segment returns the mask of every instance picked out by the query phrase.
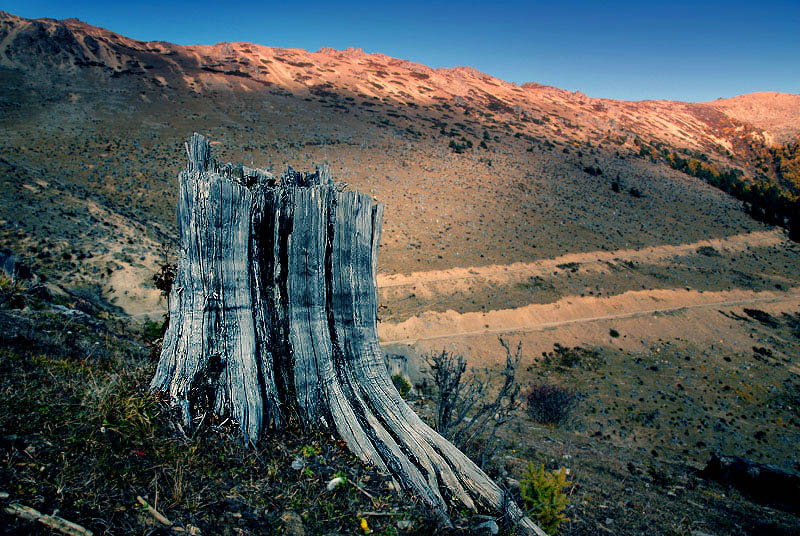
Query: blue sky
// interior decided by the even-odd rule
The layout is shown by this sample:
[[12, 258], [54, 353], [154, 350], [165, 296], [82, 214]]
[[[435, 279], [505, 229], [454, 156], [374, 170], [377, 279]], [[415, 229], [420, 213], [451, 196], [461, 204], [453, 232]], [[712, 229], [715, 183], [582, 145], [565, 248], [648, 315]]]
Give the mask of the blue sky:
[[323, 46], [346, 48], [352, 46], [437, 67], [468, 65], [503, 79], [518, 82], [532, 81], [587, 93], [591, 96], [633, 100], [654, 98], [699, 101], [769, 90], [800, 93], [800, 0], [749, 2], [558, 2], [448, 2], [411, 0], [400, 3], [315, 1], [289, 2], [212, 2], [205, 0], [172, 2], [136, 1], [120, 2], [4, 0], [0, 9], [25, 17], [77, 18], [137, 39], [169, 41], [180, 44], [211, 44], [223, 41], [248, 41], [270, 46], [294, 47], [316, 50]]

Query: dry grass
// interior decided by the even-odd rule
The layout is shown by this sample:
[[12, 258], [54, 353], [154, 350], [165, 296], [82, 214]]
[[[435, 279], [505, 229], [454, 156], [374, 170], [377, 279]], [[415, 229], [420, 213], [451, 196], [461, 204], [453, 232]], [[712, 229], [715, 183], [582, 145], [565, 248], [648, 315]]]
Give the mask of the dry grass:
[[[124, 335], [105, 326], [87, 326], [88, 318], [68, 320], [55, 314], [0, 311], [0, 406], [4, 407], [0, 417], [0, 490], [10, 493], [10, 499], [48, 513], [58, 509], [62, 517], [79, 523], [99, 534], [153, 534], [156, 527], [137, 505], [138, 494], [179, 526], [195, 525], [206, 534], [259, 534], [282, 531], [281, 514], [290, 509], [299, 514], [309, 534], [357, 532], [362, 511], [389, 514], [369, 517], [369, 525], [377, 534], [426, 533], [437, 528], [425, 509], [391, 490], [385, 477], [354, 459], [339, 441], [294, 428], [253, 448], [239, 445], [226, 426], [211, 425], [188, 439], [172, 428], [164, 405], [145, 390], [153, 369], [141, 340], [129, 331]], [[34, 524], [2, 515], [0, 534], [47, 533]], [[48, 342], [49, 332], [80, 331], [80, 344], [72, 347], [54, 347]], [[352, 484], [328, 491], [325, 486], [336, 475], [358, 484], [369, 496]], [[399, 531], [396, 521], [411, 520], [411, 529]], [[305, 460], [301, 471], [290, 468], [295, 457]], [[94, 348], [93, 353], [75, 351], [76, 347]]]

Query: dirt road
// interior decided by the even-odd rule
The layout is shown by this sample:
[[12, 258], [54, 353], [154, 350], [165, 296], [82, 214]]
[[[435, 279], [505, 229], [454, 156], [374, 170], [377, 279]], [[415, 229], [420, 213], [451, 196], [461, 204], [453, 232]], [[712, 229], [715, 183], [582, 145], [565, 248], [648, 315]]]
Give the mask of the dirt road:
[[559, 269], [566, 267], [577, 270], [609, 271], [609, 263], [634, 262], [653, 264], [673, 257], [694, 254], [701, 248], [713, 248], [719, 251], [735, 252], [757, 247], [766, 247], [791, 244], [781, 230], [754, 232], [731, 236], [725, 238], [704, 240], [692, 243], [656, 246], [640, 249], [630, 249], [610, 251], [597, 251], [569, 254], [550, 259], [544, 259], [530, 263], [516, 263], [505, 265], [493, 265], [470, 267], [458, 267], [445, 270], [415, 272], [408, 274], [378, 275], [377, 282], [380, 290], [402, 287], [428, 288], [438, 294], [463, 292], [473, 280], [501, 285], [507, 285], [533, 277], [548, 275]]
[[772, 291], [756, 292], [744, 290], [736, 290], [717, 292], [702, 292], [691, 290], [663, 290], [631, 291], [620, 295], [602, 298], [592, 297], [568, 297], [551, 304], [533, 304], [521, 308], [459, 314], [451, 310], [443, 313], [429, 312], [398, 323], [383, 323], [379, 325], [379, 333], [382, 344], [411, 344], [415, 342], [515, 332], [520, 333], [545, 330], [573, 324], [584, 324], [601, 321], [667, 314], [690, 310], [752, 305], [764, 303], [783, 303], [794, 305], [800, 304], [800, 286], [784, 291]]

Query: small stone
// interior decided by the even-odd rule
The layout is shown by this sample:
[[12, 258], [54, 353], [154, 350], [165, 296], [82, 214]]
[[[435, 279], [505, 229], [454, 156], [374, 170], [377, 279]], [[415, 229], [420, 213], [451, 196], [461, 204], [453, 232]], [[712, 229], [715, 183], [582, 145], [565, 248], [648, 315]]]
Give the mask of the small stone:
[[413, 526], [413, 521], [409, 520], [398, 520], [396, 524], [398, 529], [403, 530], [408, 530], [412, 528]]
[[298, 457], [293, 460], [293, 461], [291, 465], [291, 468], [297, 470], [302, 470], [305, 466], [305, 462], [302, 458]]
[[513, 478], [507, 477], [505, 481], [506, 486], [511, 490], [519, 490], [521, 486], [520, 481]]
[[295, 511], [288, 510], [283, 513], [280, 519], [283, 524], [284, 532], [287, 536], [305, 536], [305, 530], [300, 516]]
[[690, 536], [713, 536], [715, 535], [698, 530], [693, 530], [690, 534]]

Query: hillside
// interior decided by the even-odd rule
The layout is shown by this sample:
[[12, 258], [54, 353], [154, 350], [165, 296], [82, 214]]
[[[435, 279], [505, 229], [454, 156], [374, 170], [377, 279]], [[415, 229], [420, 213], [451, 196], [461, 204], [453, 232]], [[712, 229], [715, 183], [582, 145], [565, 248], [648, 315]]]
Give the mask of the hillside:
[[733, 118], [761, 129], [773, 140], [778, 143], [785, 143], [797, 139], [800, 133], [797, 118], [800, 113], [800, 95], [771, 92], [759, 92], [726, 99], [719, 99], [704, 104], [713, 107]]
[[[696, 104], [665, 101], [625, 102], [597, 99], [534, 83], [515, 86], [469, 68], [437, 69], [355, 49], [311, 52], [234, 43], [205, 46], [179, 46], [161, 42], [144, 43], [74, 20], [27, 20], [4, 13], [0, 17], [0, 83], [6, 130], [0, 151], [4, 176], [3, 235], [19, 254], [34, 258], [42, 271], [84, 286], [100, 283], [106, 295], [134, 314], [153, 310], [158, 292], [128, 282], [145, 280], [160, 256], [159, 243], [174, 237], [173, 215], [174, 177], [182, 138], [196, 130], [221, 143], [224, 158], [280, 167], [290, 163], [299, 168], [327, 159], [338, 179], [374, 194], [387, 205], [381, 271], [392, 272], [529, 261], [571, 252], [679, 243], [760, 229], [731, 198], [650, 158], [639, 158], [642, 143], [702, 154], [719, 166], [753, 171], [752, 147], [781, 136], [787, 124], [800, 124], [799, 115], [788, 115], [774, 133], [735, 119], [716, 103]], [[640, 193], [641, 197], [620, 196], [610, 188], [614, 182]], [[768, 108], [771, 102], [761, 98], [753, 106]]]

